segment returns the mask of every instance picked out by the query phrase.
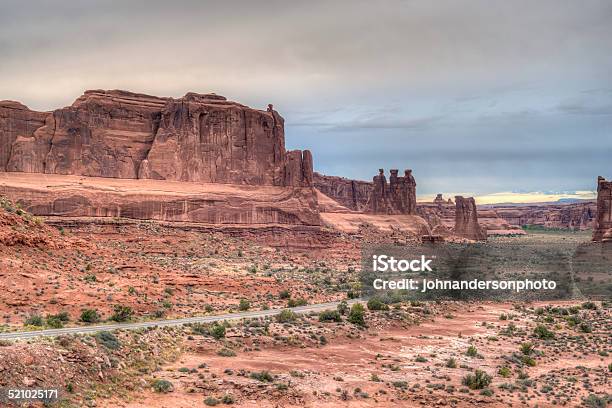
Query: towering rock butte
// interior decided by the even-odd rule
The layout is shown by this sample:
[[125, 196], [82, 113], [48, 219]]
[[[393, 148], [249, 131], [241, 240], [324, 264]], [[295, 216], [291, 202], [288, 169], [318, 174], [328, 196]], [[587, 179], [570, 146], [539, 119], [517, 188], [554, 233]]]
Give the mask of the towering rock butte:
[[336, 176], [329, 176], [314, 172], [313, 186], [322, 193], [334, 200], [346, 208], [356, 211], [364, 211], [373, 188], [372, 182], [358, 180], [354, 180]]
[[454, 233], [468, 239], [482, 241], [486, 240], [487, 236], [486, 231], [479, 225], [476, 204], [473, 197], [465, 198], [461, 196], [456, 196], [455, 199], [456, 206], [455, 213], [455, 228]]
[[218, 95], [189, 93], [178, 99], [158, 97], [117, 90], [110, 91], [88, 90], [70, 106], [51, 112], [35, 112], [16, 102], [0, 101], [0, 170], [10, 172], [23, 172], [135, 179], [151, 179], [235, 184], [310, 187], [313, 181], [312, 156], [309, 151], [286, 151], [284, 143], [284, 119], [269, 105], [267, 111], [252, 109]]
[[365, 211], [374, 214], [416, 214], [416, 182], [410, 169], [405, 170], [404, 176], [398, 176], [398, 170], [394, 169], [390, 170], [390, 176], [388, 184], [383, 169], [379, 169], [379, 175], [373, 177], [373, 189], [370, 195]]
[[602, 176], [598, 177], [597, 192], [597, 215], [595, 227], [592, 240], [597, 241], [612, 242], [612, 181], [607, 181]]

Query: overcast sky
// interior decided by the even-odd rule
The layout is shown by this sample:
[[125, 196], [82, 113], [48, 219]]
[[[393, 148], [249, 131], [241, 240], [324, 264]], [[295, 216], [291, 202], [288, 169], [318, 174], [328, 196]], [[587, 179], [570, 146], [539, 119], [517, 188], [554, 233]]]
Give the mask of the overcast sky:
[[368, 180], [381, 168], [413, 168], [420, 195], [441, 192], [469, 192], [479, 195], [502, 192], [594, 190], [598, 174], [612, 179], [612, 1], [515, 0], [451, 1], [170, 1], [5, 1], [0, 2], [0, 99], [19, 100], [34, 109], [49, 110], [70, 104], [86, 89], [124, 89], [164, 96], [180, 97], [188, 91], [218, 93], [261, 110], [270, 102], [286, 119], [287, 148], [312, 149], [317, 170], [323, 173]]

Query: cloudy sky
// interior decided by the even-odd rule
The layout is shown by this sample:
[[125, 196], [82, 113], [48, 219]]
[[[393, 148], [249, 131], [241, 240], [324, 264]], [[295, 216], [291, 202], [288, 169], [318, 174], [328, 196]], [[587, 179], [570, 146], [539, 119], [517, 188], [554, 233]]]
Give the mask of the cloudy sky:
[[313, 150], [316, 170], [324, 173], [368, 180], [381, 168], [413, 168], [420, 194], [465, 192], [483, 196], [505, 192], [541, 192], [550, 194], [594, 190], [597, 175], [612, 176], [612, 2], [584, 0], [380, 1], [84, 1], [3, 1], [0, 5], [0, 99], [19, 100], [34, 109], [48, 110], [71, 104], [86, 88], [123, 89], [166, 96], [180, 96], [189, 91], [218, 93], [260, 109], [272, 102], [286, 119], [287, 147]]

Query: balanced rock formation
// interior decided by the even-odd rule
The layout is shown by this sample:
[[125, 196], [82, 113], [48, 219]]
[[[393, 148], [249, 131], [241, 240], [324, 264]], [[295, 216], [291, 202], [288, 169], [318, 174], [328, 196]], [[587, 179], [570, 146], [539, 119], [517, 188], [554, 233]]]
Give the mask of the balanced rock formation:
[[606, 181], [601, 175], [598, 179], [597, 192], [598, 192], [597, 199], [597, 214], [596, 223], [593, 235], [593, 240], [596, 241], [612, 242], [612, 181]]
[[88, 90], [70, 106], [50, 113], [35, 112], [18, 103], [7, 101], [0, 102], [0, 170], [5, 171], [136, 179], [150, 179], [233, 184], [310, 187], [312, 183], [312, 157], [309, 151], [286, 151], [284, 143], [284, 120], [270, 105], [266, 111], [252, 109], [218, 95], [189, 93], [178, 99], [158, 97], [123, 91]]
[[461, 196], [456, 196], [455, 199], [456, 206], [455, 213], [455, 225], [454, 232], [455, 234], [468, 239], [481, 241], [486, 240], [487, 236], [486, 231], [479, 225], [476, 204], [473, 197], [465, 198]]
[[394, 169], [390, 170], [390, 178], [388, 184], [383, 169], [379, 169], [379, 174], [373, 178], [373, 188], [366, 206], [366, 212], [376, 214], [416, 214], [416, 183], [411, 170], [405, 170], [405, 176], [398, 176], [398, 170]]

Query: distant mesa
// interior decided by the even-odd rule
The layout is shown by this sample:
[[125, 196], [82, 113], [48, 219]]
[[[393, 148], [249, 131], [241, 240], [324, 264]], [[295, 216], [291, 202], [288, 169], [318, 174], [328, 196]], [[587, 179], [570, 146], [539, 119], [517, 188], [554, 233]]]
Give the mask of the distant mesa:
[[312, 155], [307, 151], [285, 151], [284, 119], [273, 108], [266, 111], [256, 110], [214, 94], [200, 94], [191, 92], [178, 99], [153, 96], [119, 90], [88, 90], [70, 106], [50, 112], [36, 112], [15, 101], [0, 101], [0, 171], [74, 175], [134, 179], [149, 179], [236, 184], [310, 187], [313, 179]]

